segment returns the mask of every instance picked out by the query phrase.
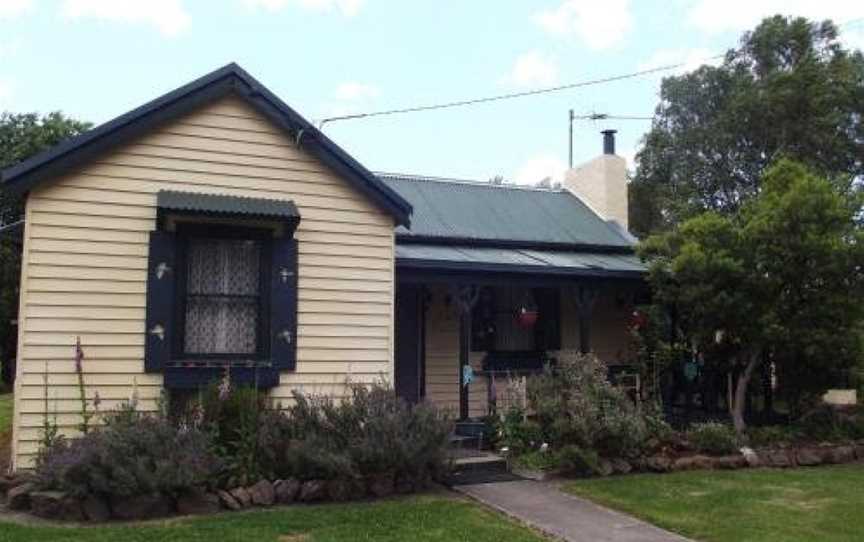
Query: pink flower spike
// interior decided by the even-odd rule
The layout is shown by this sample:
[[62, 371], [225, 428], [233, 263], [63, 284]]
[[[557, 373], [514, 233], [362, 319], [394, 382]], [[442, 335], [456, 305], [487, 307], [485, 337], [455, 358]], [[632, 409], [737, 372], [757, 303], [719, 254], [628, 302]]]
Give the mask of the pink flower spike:
[[80, 374], [83, 372], [83, 368], [82, 364], [84, 357], [83, 348], [82, 350], [80, 336], [76, 337], [75, 352], [75, 369], [78, 374]]

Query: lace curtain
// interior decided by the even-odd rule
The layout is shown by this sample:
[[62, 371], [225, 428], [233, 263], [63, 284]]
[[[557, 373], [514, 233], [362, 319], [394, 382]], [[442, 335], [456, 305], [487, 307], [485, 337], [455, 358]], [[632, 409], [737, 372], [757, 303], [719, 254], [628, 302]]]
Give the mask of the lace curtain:
[[184, 349], [187, 354], [254, 354], [257, 349], [257, 335], [259, 312], [259, 278], [261, 247], [259, 242], [249, 240], [194, 239], [189, 242], [187, 254], [188, 267]]

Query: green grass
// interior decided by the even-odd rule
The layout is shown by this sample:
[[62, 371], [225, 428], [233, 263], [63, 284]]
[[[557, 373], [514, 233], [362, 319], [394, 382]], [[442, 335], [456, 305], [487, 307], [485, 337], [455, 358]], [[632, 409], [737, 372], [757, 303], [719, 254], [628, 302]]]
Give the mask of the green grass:
[[423, 496], [412, 498], [372, 503], [316, 506], [301, 506], [242, 513], [226, 513], [215, 516], [153, 522], [133, 525], [114, 525], [94, 527], [55, 527], [25, 526], [0, 522], [0, 540], [28, 542], [47, 541], [57, 542], [70, 541], [164, 541], [321, 542], [358, 541], [396, 541], [538, 542], [545, 540], [537, 534], [473, 503], [440, 496]]
[[13, 411], [13, 397], [11, 393], [6, 394], [0, 394], [0, 435], [11, 431]]
[[614, 478], [585, 480], [568, 484], [566, 490], [612, 508], [627, 512], [660, 526], [695, 539], [712, 542], [741, 541], [842, 541], [861, 540], [864, 527], [864, 465], [847, 465], [843, 466], [788, 470], [757, 470], [688, 472], [663, 475], [638, 475]]

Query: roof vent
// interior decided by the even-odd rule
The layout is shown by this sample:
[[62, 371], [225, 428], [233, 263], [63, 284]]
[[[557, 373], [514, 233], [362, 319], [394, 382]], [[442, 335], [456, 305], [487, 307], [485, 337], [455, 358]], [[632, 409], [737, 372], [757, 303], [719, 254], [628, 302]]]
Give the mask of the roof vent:
[[617, 132], [617, 130], [612, 129], [602, 130], [603, 138], [603, 153], [607, 155], [615, 155], [615, 135]]

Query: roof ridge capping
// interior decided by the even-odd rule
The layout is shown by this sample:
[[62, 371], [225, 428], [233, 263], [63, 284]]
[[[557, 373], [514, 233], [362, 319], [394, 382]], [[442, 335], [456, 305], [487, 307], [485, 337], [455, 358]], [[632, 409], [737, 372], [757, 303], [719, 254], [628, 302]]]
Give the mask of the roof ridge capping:
[[499, 189], [523, 190], [526, 191], [550, 193], [571, 193], [561, 186], [557, 187], [554, 186], [547, 187], [513, 183], [506, 183], [498, 184], [487, 181], [479, 180], [423, 175], [374, 171], [374, 174], [379, 178], [391, 180], [403, 180], [411, 182], [435, 182], [445, 184], [458, 184]]
[[131, 140], [155, 126], [177, 117], [203, 104], [233, 92], [239, 95], [258, 111], [295, 138], [296, 142], [352, 184], [394, 218], [397, 224], [409, 226], [412, 209], [411, 204], [372, 173], [237, 64], [232, 62], [88, 131], [65, 141], [1, 172], [0, 182], [13, 193], [25, 193], [41, 182], [92, 159], [96, 156]]

